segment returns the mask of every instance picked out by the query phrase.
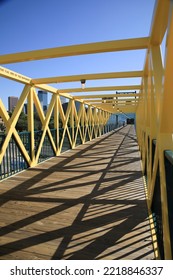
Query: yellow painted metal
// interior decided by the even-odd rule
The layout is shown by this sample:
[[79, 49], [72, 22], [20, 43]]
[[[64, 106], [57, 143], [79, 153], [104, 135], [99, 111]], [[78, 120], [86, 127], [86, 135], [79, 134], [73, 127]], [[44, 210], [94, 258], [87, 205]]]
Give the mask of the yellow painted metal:
[[170, 6], [170, 0], [157, 0], [155, 4], [155, 7], [152, 22], [150, 34], [150, 42], [152, 46], [157, 45], [157, 46], [161, 44], [168, 25], [168, 17]]
[[76, 122], [76, 128], [75, 143], [76, 143], [78, 132], [80, 133], [80, 138], [81, 136], [82, 143], [84, 143], [84, 139], [82, 131], [83, 129], [82, 122], [83, 124], [83, 103], [81, 103], [78, 111], [77, 113], [76, 108], [74, 109]]
[[[77, 100], [83, 99], [86, 103], [85, 99], [92, 99], [101, 98], [103, 100], [106, 98], [110, 98], [110, 97], [114, 98], [114, 97], [118, 98], [122, 97], [126, 98], [127, 97], [138, 97], [141, 95], [137, 93], [135, 94], [136, 93], [132, 94], [131, 93], [115, 94], [117, 93], [111, 94], [107, 94], [107, 93], [105, 94], [99, 94], [87, 95], [89, 94], [85, 95], [82, 95], [74, 96], [74, 99]], [[88, 101], [89, 103], [89, 100]]]
[[[170, 232], [169, 217], [167, 195], [167, 186], [165, 170], [165, 166], [164, 151], [168, 149], [173, 150], [173, 139], [172, 135], [173, 127], [173, 112], [172, 108], [173, 100], [172, 95], [173, 81], [172, 77], [173, 67], [172, 63], [173, 59], [173, 3], [170, 1], [162, 1], [158, 0], [156, 4], [156, 8], [154, 16], [154, 19], [151, 30], [150, 42], [150, 46], [147, 52], [144, 70], [144, 75], [142, 84], [141, 97], [139, 100], [137, 110], [137, 132], [142, 158], [143, 166], [147, 166], [147, 182], [149, 207], [151, 207], [153, 202], [156, 176], [159, 167], [161, 198], [162, 219], [163, 233], [163, 242], [165, 259], [172, 259]], [[166, 30], [167, 28], [166, 53], [165, 68], [163, 68], [162, 57], [160, 47]], [[155, 138], [156, 143], [154, 159], [152, 157], [152, 142]], [[168, 10], [169, 12], [169, 19], [168, 16]]]
[[28, 122], [28, 130], [30, 133], [30, 141], [31, 157], [31, 162], [32, 162], [31, 166], [35, 166], [36, 165], [35, 156], [35, 149], [34, 132], [34, 99], [33, 101], [34, 90], [35, 89], [31, 88], [28, 96], [27, 110]]
[[0, 64], [4, 64], [20, 62], [28, 61], [45, 59], [52, 58], [64, 57], [91, 54], [109, 52], [121, 51], [130, 50], [143, 49], [147, 49], [149, 45], [149, 37], [141, 37], [143, 38], [138, 38], [121, 40], [109, 41], [93, 43], [76, 45], [53, 48], [31, 51], [18, 53], [2, 55], [0, 57]]
[[112, 86], [98, 87], [84, 88], [86, 89], [78, 88], [74, 88], [64, 89], [58, 90], [59, 93], [71, 93], [84, 92], [105, 91], [112, 91], [125, 90], [129, 91], [127, 90], [139, 90], [141, 89], [141, 85], [131, 85], [127, 86], [128, 85], [124, 86]]
[[72, 109], [72, 104], [73, 100], [70, 100], [68, 104], [67, 110], [65, 116], [65, 120], [63, 128], [64, 128], [63, 133], [63, 134], [62, 138], [64, 142], [65, 132], [67, 131], [68, 138], [70, 143], [71, 147], [73, 147], [72, 140], [69, 130], [68, 123], [70, 118], [70, 114]]
[[57, 157], [60, 153], [59, 146], [59, 104], [60, 100], [59, 95], [55, 95], [56, 97], [56, 99], [54, 109], [54, 126], [56, 130], [56, 138], [55, 136], [56, 141], [55, 146], [56, 144], [56, 155]]
[[162, 214], [163, 232], [163, 241], [164, 247], [165, 259], [170, 260], [172, 259], [171, 245], [170, 234], [169, 218], [168, 213], [168, 208], [167, 193], [166, 178], [165, 169], [164, 158], [164, 154], [162, 150], [159, 145], [159, 158], [160, 176], [161, 194], [161, 199], [162, 197], [161, 204]]
[[[173, 80], [172, 76], [173, 70], [173, 62], [172, 64], [173, 58], [173, 11], [170, 16], [169, 26], [169, 30], [167, 39], [166, 58], [165, 74], [164, 85], [164, 93], [162, 103], [163, 105], [161, 114], [162, 114], [161, 128], [161, 132], [164, 133], [173, 133], [173, 109], [172, 111], [173, 97], [172, 93], [173, 87]], [[172, 147], [169, 148], [173, 148], [173, 145]]]
[[[87, 44], [54, 48], [0, 56], [0, 64], [59, 57], [120, 51], [140, 49], [147, 49], [145, 63], [143, 71], [131, 71], [106, 73], [84, 74], [65, 76], [32, 79], [0, 66], [0, 76], [26, 85], [11, 118], [9, 116], [1, 100], [0, 101], [0, 115], [5, 123], [6, 127], [7, 135], [0, 151], [0, 164], [2, 161], [10, 140], [13, 135], [25, 159], [29, 166], [35, 166], [38, 162], [39, 156], [47, 133], [56, 156], [60, 153], [65, 139], [65, 135], [68, 136], [71, 147], [75, 148], [78, 135], [79, 135], [83, 144], [89, 138], [100, 136], [104, 125], [106, 124], [111, 114], [130, 113], [136, 113], [136, 118], [137, 136], [142, 160], [143, 170], [147, 175], [147, 193], [148, 205], [151, 209], [153, 203], [157, 171], [159, 166], [162, 216], [163, 226], [163, 240], [165, 259], [172, 259], [170, 231], [167, 195], [167, 189], [164, 158], [164, 151], [167, 149], [173, 150], [173, 109], [172, 111], [173, 97], [172, 93], [173, 85], [173, 81], [172, 77], [173, 69], [173, 3], [169, 0], [157, 0], [150, 32], [150, 37]], [[83, 79], [90, 80], [119, 78], [142, 77], [141, 85], [119, 86], [93, 87], [84, 89], [59, 89], [48, 85], [45, 83], [54, 83], [75, 82]], [[26, 150], [15, 128], [26, 99], [28, 102], [28, 129], [31, 133], [31, 158]], [[42, 122], [42, 135], [36, 156], [35, 153], [34, 140], [34, 105]], [[52, 98], [45, 116], [36, 92], [36, 88], [44, 90], [52, 94]], [[161, 43], [167, 29], [166, 52], [165, 67], [163, 67], [161, 51]], [[54, 126], [56, 130], [56, 142], [54, 142], [49, 126], [50, 117], [54, 111]], [[109, 94], [108, 91], [118, 91], [120, 90], [126, 91], [135, 90], [140, 92], [135, 94], [130, 93], [122, 94]], [[69, 102], [66, 113], [64, 112], [60, 96], [66, 97]], [[59, 130], [59, 122], [61, 118], [63, 129], [63, 134], [60, 143]], [[153, 145], [152, 145], [154, 138], [156, 142], [155, 154], [153, 158]], [[105, 94], [87, 94], [87, 92], [97, 92], [106, 91]], [[74, 97], [68, 93], [80, 92], [84, 93]], [[77, 111], [75, 101], [80, 102], [80, 107]], [[70, 129], [68, 123], [70, 123], [71, 129], [71, 134]]]
[[74, 99], [72, 99], [71, 102], [71, 111], [70, 120], [71, 134], [72, 148], [76, 147], [75, 146], [75, 138], [74, 123], [74, 113], [75, 107], [74, 109], [75, 105]]
[[42, 135], [37, 152], [36, 157], [36, 162], [38, 162], [38, 161], [42, 146], [45, 137], [46, 131], [47, 131], [49, 138], [55, 153], [56, 153], [56, 146], [52, 137], [52, 135], [48, 126], [49, 121], [51, 116], [52, 111], [56, 101], [56, 96], [53, 95], [47, 112], [46, 117], [45, 116], [42, 107], [40, 103], [36, 92], [34, 90], [34, 95], [33, 97], [35, 106], [41, 121], [42, 125], [43, 132]]
[[162, 62], [161, 51], [159, 46], [152, 46], [151, 49], [151, 55], [153, 72], [153, 78], [155, 82], [155, 90], [153, 93], [155, 101], [156, 116], [157, 120], [157, 125], [159, 124], [159, 120], [161, 115], [161, 111], [162, 95], [163, 91], [162, 86], [163, 83], [162, 78], [164, 74], [163, 64]]
[[95, 104], [96, 106], [96, 102], [98, 104], [104, 104], [102, 105], [106, 104], [104, 105], [111, 104], [122, 103], [126, 104], [127, 101], [127, 104], [134, 103], [138, 103], [138, 99], [134, 98], [116, 98], [118, 99], [113, 98], [115, 99], [110, 99], [103, 101], [105, 100], [99, 99], [94, 99], [86, 100], [84, 101], [91, 104]]
[[159, 163], [160, 169], [161, 185], [162, 205], [162, 209], [163, 231], [164, 241], [165, 259], [172, 259], [171, 245], [170, 236], [170, 230], [168, 213], [167, 190], [166, 178], [164, 160], [164, 150], [168, 149], [173, 150], [173, 123], [172, 119], [173, 115], [172, 106], [169, 104], [172, 104], [173, 100], [172, 94], [171, 94], [173, 86], [173, 81], [171, 73], [173, 70], [173, 65], [172, 63], [173, 55], [173, 3], [171, 0], [170, 5], [168, 24], [167, 38], [166, 47], [166, 59], [165, 64], [164, 81], [163, 90], [161, 114], [160, 126], [159, 145], [159, 156], [160, 160]]
[[[171, 0], [158, 0], [155, 2], [155, 6], [152, 21], [150, 29], [150, 45], [154, 46], [158, 46], [161, 45], [162, 41], [166, 31], [168, 24], [168, 16], [170, 8], [170, 4]], [[145, 62], [144, 67], [144, 75], [148, 75], [147, 70], [148, 72], [148, 50], [147, 50]]]
[[65, 137], [66, 131], [67, 133], [71, 147], [73, 146], [72, 141], [69, 130], [68, 125], [68, 123], [70, 115], [72, 103], [72, 100], [70, 100], [68, 104], [67, 110], [65, 115], [63, 109], [61, 102], [59, 102], [59, 106], [60, 114], [62, 121], [64, 130], [63, 131], [62, 138], [60, 144], [60, 152], [61, 152], [63, 144]]
[[21, 112], [22, 111], [25, 100], [29, 94], [30, 86], [26, 85], [24, 88], [24, 89], [13, 113], [11, 119], [9, 116], [1, 100], [0, 106], [0, 113], [2, 117], [4, 122], [5, 122], [7, 134], [4, 142], [1, 148], [0, 159], [0, 164], [2, 161], [4, 156], [10, 140], [13, 134], [16, 140], [19, 145], [23, 155], [28, 164], [30, 163], [30, 158], [19, 136], [15, 128], [17, 122]]
[[68, 82], [75, 82], [83, 80], [83, 79], [88, 80], [108, 79], [121, 78], [127, 78], [142, 77], [143, 75], [143, 71], [127, 71], [125, 72], [116, 72], [104, 73], [90, 74], [86, 74], [67, 76], [58, 76], [54, 77], [42, 78], [32, 79], [32, 82], [34, 85], [39, 84], [61, 83]]
[[[44, 121], [42, 124], [42, 128], [43, 132], [41, 138], [37, 152], [36, 159], [37, 163], [38, 162], [39, 154], [40, 156], [41, 149], [43, 145], [44, 137], [45, 139], [46, 132], [48, 132], [49, 138], [50, 140], [55, 153], [56, 153], [56, 146], [52, 137], [52, 135], [50, 131], [48, 126], [52, 112], [56, 101], [56, 97], [53, 95], [49, 106], [46, 114], [46, 118], [45, 116]], [[38, 104], [37, 105], [38, 107]]]
[[6, 68], [0, 66], [0, 76], [12, 80], [25, 84], [31, 84], [31, 78], [30, 78], [18, 73]]
[[62, 94], [61, 94], [58, 89], [55, 88], [44, 84], [37, 84], [36, 87], [42, 90], [55, 94], [59, 93], [59, 95], [60, 95], [69, 99], [72, 99], [73, 97], [67, 93], [65, 92]]

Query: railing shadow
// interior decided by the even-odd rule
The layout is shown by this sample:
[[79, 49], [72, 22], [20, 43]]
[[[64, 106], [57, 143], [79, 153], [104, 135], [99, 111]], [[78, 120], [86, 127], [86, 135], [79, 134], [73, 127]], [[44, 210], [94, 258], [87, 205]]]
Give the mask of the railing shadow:
[[[13, 258], [32, 258], [35, 254], [37, 259], [116, 259], [127, 258], [132, 259], [153, 258], [151, 239], [149, 232], [148, 219], [144, 192], [142, 184], [141, 170], [129, 170], [137, 160], [135, 152], [124, 159], [124, 170], [121, 170], [123, 163], [122, 155], [120, 155], [121, 167], [118, 161], [118, 154], [121, 154], [121, 149], [125, 150], [129, 146], [124, 144], [128, 136], [129, 128], [125, 127], [122, 135], [122, 131], [116, 132], [116, 139], [113, 132], [82, 147], [70, 152], [71, 156], [64, 154], [60, 156], [58, 165], [56, 159], [52, 159], [52, 164], [51, 168], [46, 168], [50, 162], [46, 162], [36, 168], [27, 170], [23, 175], [26, 179], [21, 184], [22, 174], [17, 176], [19, 181], [16, 181], [16, 177], [10, 179], [5, 182], [15, 182], [16, 186], [13, 188], [4, 192], [0, 197], [1, 206], [2, 211], [13, 205], [14, 209], [21, 206], [22, 213], [16, 209], [16, 215], [20, 212], [20, 216], [11, 217], [7, 222], [4, 215], [5, 225], [1, 227], [0, 235], [2, 242], [0, 248], [0, 259]], [[112, 157], [108, 158], [97, 154], [94, 150], [102, 145], [102, 152], [106, 151], [108, 142], [113, 146], [119, 147], [112, 151]], [[31, 205], [37, 205], [37, 210], [31, 208], [30, 214], [26, 211], [29, 207], [29, 202]], [[37, 174], [30, 179], [30, 172]], [[97, 164], [94, 153], [100, 163], [101, 164]], [[126, 172], [125, 167], [127, 163], [128, 171]], [[92, 152], [93, 159], [89, 158]], [[57, 178], [61, 172], [61, 178]], [[116, 142], [114, 146], [113, 141]]]

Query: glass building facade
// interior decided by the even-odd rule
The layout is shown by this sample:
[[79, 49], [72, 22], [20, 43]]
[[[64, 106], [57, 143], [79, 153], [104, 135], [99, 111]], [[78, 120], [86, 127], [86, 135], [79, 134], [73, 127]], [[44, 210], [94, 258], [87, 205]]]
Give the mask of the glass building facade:
[[47, 111], [48, 105], [48, 93], [45, 91], [40, 90], [39, 92], [38, 90], [38, 97], [40, 102], [43, 109], [43, 111]]

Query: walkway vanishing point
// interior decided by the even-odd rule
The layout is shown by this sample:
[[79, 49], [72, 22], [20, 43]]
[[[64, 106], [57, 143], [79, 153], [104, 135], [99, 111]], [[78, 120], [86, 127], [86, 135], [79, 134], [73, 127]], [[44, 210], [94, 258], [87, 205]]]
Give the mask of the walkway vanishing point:
[[0, 235], [0, 259], [62, 259], [81, 260], [86, 259], [91, 260], [112, 259], [155, 259], [150, 228], [149, 218], [145, 196], [145, 192], [138, 146], [134, 126], [128, 124], [126, 127], [116, 130], [77, 147], [34, 167], [20, 173], [1, 182], [0, 195], [0, 224], [1, 228]]

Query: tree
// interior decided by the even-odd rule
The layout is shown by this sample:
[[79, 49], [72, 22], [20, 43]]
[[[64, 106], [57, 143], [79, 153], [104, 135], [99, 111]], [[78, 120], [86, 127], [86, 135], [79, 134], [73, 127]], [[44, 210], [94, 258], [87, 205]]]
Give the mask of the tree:
[[27, 131], [28, 129], [27, 115], [25, 113], [21, 112], [20, 116], [16, 125], [16, 130], [20, 132], [23, 131]]
[[5, 131], [5, 125], [2, 123], [0, 123], [0, 131]]
[[42, 129], [42, 124], [39, 116], [37, 112], [34, 112], [34, 130], [37, 130], [35, 131], [40, 130]]

